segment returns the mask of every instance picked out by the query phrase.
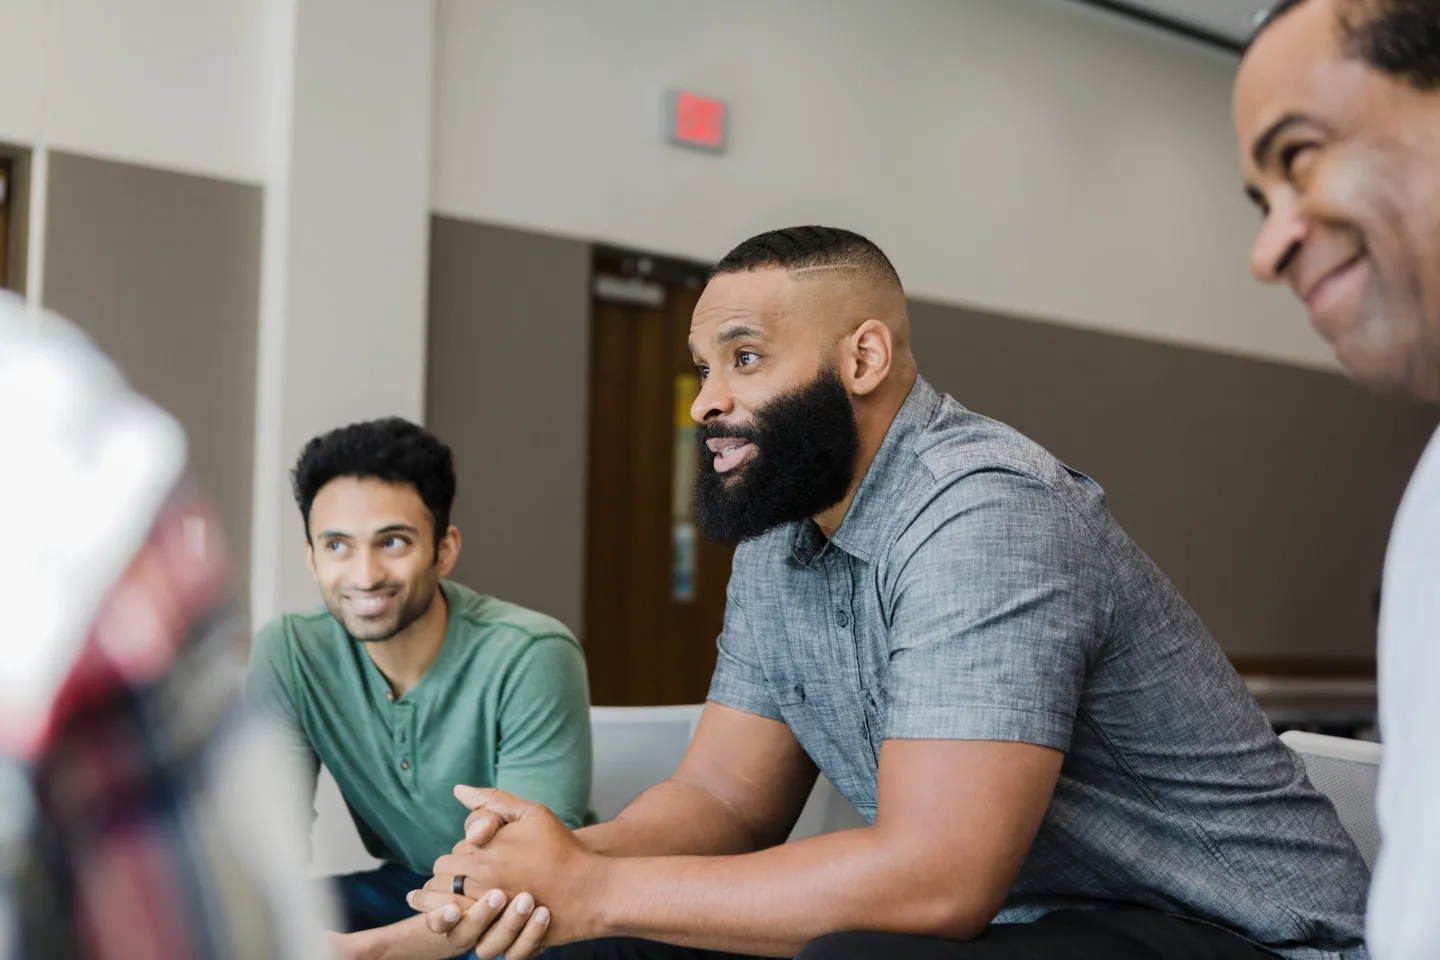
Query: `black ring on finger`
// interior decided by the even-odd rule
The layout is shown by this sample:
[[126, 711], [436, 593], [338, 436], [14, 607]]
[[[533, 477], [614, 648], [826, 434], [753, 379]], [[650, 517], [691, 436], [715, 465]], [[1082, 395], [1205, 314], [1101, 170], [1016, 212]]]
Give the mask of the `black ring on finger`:
[[461, 875], [457, 875], [452, 878], [452, 892], [457, 895], [464, 895], [464, 889], [465, 877]]

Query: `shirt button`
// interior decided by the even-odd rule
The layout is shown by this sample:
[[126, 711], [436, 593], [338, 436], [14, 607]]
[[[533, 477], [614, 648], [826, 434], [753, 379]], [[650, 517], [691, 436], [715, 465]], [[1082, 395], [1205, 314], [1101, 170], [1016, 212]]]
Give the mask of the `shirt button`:
[[407, 771], [410, 769], [410, 764], [408, 760], [402, 760], [400, 767], [402, 770]]
[[391, 702], [395, 701], [396, 697], [393, 691], [386, 691], [386, 699]]
[[837, 622], [842, 628], [847, 626], [849, 622], [849, 616], [843, 609], [838, 611], [836, 616]]

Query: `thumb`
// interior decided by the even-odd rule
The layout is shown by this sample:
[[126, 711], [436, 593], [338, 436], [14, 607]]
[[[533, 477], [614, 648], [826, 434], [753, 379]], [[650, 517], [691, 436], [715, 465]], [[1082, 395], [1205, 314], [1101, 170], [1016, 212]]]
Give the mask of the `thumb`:
[[457, 785], [453, 792], [457, 800], [472, 811], [484, 810], [494, 814], [506, 822], [514, 822], [524, 816], [528, 804], [509, 794], [494, 788], [477, 788], [465, 785]]

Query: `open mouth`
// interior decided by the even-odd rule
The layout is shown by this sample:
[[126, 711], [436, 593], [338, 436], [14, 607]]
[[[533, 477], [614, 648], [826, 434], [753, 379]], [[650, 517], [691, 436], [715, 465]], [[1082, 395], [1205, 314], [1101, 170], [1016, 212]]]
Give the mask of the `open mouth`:
[[351, 611], [361, 617], [374, 617], [382, 615], [388, 612], [396, 601], [397, 593], [391, 593], [356, 595], [346, 597], [346, 604]]
[[756, 451], [755, 445], [749, 441], [736, 438], [718, 438], [707, 441], [708, 448], [716, 455], [713, 464], [715, 470], [721, 474], [734, 470], [754, 455]]

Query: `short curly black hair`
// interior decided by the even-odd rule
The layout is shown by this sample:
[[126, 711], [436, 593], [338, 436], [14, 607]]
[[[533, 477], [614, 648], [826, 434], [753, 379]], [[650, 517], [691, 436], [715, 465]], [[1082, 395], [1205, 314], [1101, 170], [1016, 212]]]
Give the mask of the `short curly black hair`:
[[840, 228], [810, 225], [772, 230], [747, 239], [732, 250], [719, 262], [714, 271], [716, 275], [746, 272], [771, 268], [794, 270], [817, 267], [846, 267], [861, 271], [903, 290], [899, 276], [892, 263], [878, 246], [860, 234]]
[[451, 449], [423, 428], [402, 418], [391, 417], [348, 425], [314, 438], [305, 445], [292, 472], [293, 491], [310, 541], [309, 516], [315, 498], [326, 485], [337, 478], [348, 477], [407, 484], [414, 487], [433, 519], [436, 550], [448, 527], [456, 489], [456, 482]]
[[[1374, 69], [1403, 80], [1416, 89], [1430, 91], [1440, 90], [1440, 0], [1348, 0], [1340, 12], [1340, 23], [1348, 55], [1360, 59]], [[1262, 15], [1248, 43], [1252, 44], [1267, 28], [1307, 0], [1280, 0]]]

